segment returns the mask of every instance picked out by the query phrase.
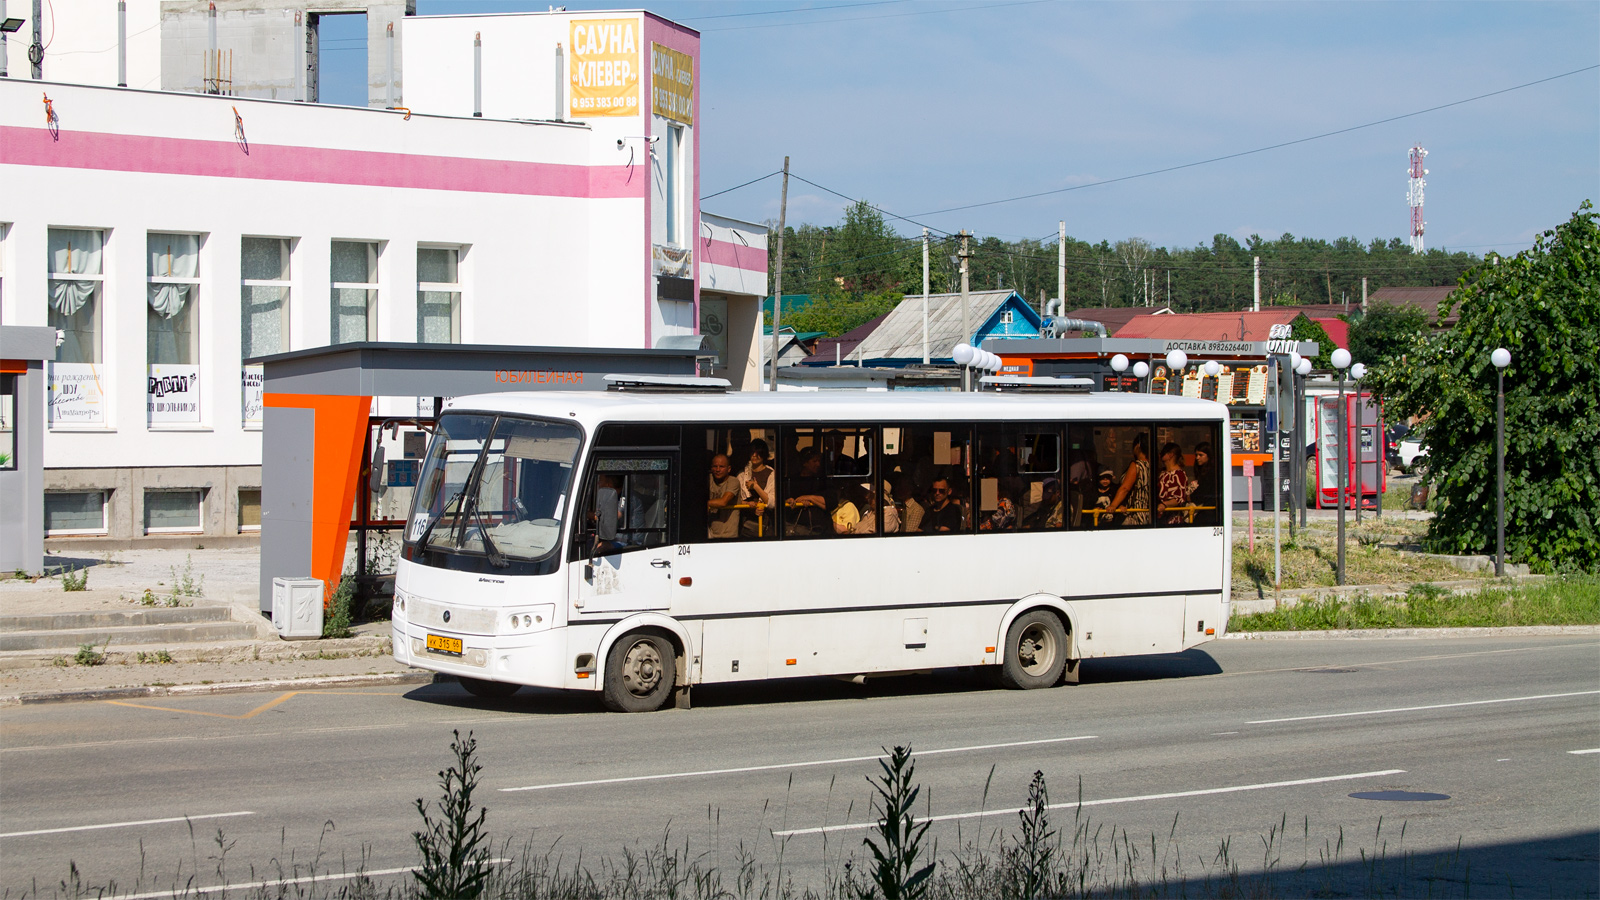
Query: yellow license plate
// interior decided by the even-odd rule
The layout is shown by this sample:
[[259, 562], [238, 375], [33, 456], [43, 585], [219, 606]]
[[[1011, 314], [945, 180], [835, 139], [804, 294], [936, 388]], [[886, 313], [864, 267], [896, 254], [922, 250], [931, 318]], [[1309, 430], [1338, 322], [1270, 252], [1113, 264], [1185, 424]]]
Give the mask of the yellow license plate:
[[426, 634], [426, 648], [428, 652], [457, 656], [461, 656], [463, 652], [463, 643], [461, 639], [447, 637], [431, 634]]

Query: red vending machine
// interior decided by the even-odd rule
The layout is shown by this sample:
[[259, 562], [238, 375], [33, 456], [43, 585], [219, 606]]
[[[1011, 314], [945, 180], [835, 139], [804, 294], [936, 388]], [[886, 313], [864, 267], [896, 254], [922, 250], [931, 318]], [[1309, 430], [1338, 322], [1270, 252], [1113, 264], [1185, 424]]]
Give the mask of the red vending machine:
[[[1386, 471], [1381, 437], [1384, 433], [1381, 409], [1369, 393], [1346, 392], [1343, 396], [1345, 406], [1344, 433], [1340, 434], [1338, 411], [1340, 396], [1336, 393], [1317, 398], [1315, 424], [1317, 439], [1316, 462], [1317, 481], [1316, 502], [1318, 508], [1336, 508], [1338, 504], [1338, 482], [1339, 444], [1342, 439], [1344, 446], [1347, 508], [1355, 508], [1357, 493], [1357, 473], [1359, 464], [1361, 501], [1365, 509], [1376, 509], [1386, 485]], [[1358, 440], [1356, 419], [1358, 402], [1360, 415], [1360, 431]]]

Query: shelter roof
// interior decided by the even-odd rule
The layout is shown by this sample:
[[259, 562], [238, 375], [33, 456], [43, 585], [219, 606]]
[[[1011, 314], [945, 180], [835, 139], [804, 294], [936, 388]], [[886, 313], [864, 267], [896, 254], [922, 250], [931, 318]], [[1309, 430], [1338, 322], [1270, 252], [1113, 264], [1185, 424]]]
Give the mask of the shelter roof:
[[826, 364], [847, 356], [890, 315], [886, 312], [836, 337], [825, 337], [817, 342], [815, 354], [804, 360], [808, 364]]

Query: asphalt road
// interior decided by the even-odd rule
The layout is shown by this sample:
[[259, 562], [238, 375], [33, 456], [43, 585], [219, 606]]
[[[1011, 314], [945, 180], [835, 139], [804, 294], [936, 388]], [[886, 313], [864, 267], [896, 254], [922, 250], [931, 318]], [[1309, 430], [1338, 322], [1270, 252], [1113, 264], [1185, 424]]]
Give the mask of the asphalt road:
[[[860, 849], [879, 748], [909, 742], [918, 753], [916, 775], [942, 851], [1013, 828], [1035, 769], [1049, 781], [1055, 823], [1072, 833], [1077, 815], [1089, 819], [1100, 851], [1126, 839], [1193, 877], [1213, 868], [1223, 840], [1243, 871], [1334, 862], [1356, 871], [1362, 850], [1472, 881], [1477, 896], [1600, 896], [1600, 642], [1591, 637], [1499, 637], [1462, 639], [1216, 642], [1180, 655], [1085, 662], [1082, 685], [1032, 692], [995, 690], [974, 672], [953, 672], [853, 685], [818, 679], [696, 690], [694, 710], [629, 716], [599, 712], [591, 697], [527, 690], [504, 702], [477, 701], [454, 685], [69, 704], [6, 709], [0, 720], [0, 895], [54, 893], [74, 862], [86, 883], [145, 893], [183, 883], [246, 882], [312, 862], [321, 874], [415, 865], [416, 797], [436, 798], [436, 772], [448, 764], [452, 728], [474, 732], [484, 767], [480, 792], [495, 839], [583, 853], [586, 861], [669, 840], [728, 868], [742, 846], [807, 882]], [[1351, 798], [1351, 793], [1387, 790], [1443, 794], [1449, 799], [1405, 801]]]

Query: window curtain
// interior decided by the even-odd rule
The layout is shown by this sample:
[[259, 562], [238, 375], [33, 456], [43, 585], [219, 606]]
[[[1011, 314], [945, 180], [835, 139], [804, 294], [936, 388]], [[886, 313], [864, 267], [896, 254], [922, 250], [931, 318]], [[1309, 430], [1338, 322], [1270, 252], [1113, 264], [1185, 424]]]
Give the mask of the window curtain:
[[50, 229], [48, 233], [49, 271], [52, 277], [49, 302], [52, 309], [64, 316], [73, 316], [93, 297], [98, 282], [88, 281], [54, 280], [63, 275], [76, 274], [102, 274], [102, 232], [93, 230]]
[[[149, 273], [151, 277], [195, 278], [197, 273], [199, 239], [197, 235], [150, 233], [148, 237]], [[151, 284], [149, 295], [150, 308], [164, 318], [171, 319], [183, 311], [193, 285], [183, 284]]]

